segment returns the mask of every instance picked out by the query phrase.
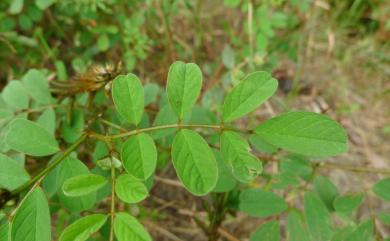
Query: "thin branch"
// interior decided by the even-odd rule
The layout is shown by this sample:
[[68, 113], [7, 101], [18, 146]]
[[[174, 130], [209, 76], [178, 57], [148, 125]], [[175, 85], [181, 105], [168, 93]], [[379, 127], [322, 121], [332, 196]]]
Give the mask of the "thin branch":
[[371, 173], [384, 174], [390, 175], [390, 169], [386, 169], [380, 168], [382, 169], [371, 167], [356, 166], [350, 165], [344, 165], [329, 163], [321, 163], [317, 166], [321, 168], [340, 169], [355, 172], [367, 173]]
[[194, 129], [198, 128], [209, 129], [213, 129], [221, 131], [223, 130], [227, 130], [240, 132], [245, 133], [250, 133], [253, 131], [249, 130], [243, 130], [232, 128], [226, 127], [222, 125], [210, 125], [190, 124], [171, 124], [167, 125], [164, 125], [156, 126], [145, 128], [134, 130], [129, 131], [124, 133], [112, 135], [104, 135], [97, 133], [90, 133], [89, 136], [104, 140], [112, 139], [116, 139], [130, 136], [135, 135], [141, 133], [154, 131], [158, 130], [176, 128], [181, 129], [179, 128]]

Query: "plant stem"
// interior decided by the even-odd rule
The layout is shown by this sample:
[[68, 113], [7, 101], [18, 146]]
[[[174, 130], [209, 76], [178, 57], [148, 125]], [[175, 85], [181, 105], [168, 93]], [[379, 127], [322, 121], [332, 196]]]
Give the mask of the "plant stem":
[[43, 170], [37, 175], [29, 181], [24, 184], [18, 188], [11, 192], [11, 197], [13, 197], [19, 194], [33, 185], [42, 178], [44, 177], [60, 163], [86, 139], [87, 135], [88, 134], [82, 134], [76, 142], [74, 143], [69, 147], [58, 157], [52, 162]]
[[141, 129], [133, 130], [124, 133], [112, 135], [104, 135], [96, 133], [90, 133], [90, 136], [95, 137], [99, 139], [105, 140], [110, 139], [116, 139], [134, 135], [141, 133], [154, 131], [163, 129], [176, 128], [185, 128], [189, 129], [198, 128], [210, 129], [223, 130], [228, 130], [246, 133], [251, 133], [251, 131], [249, 130], [243, 130], [226, 127], [222, 125], [211, 125], [191, 124], [171, 124], [167, 125], [155, 126]]
[[385, 174], [390, 174], [390, 170], [388, 169], [382, 169], [371, 167], [365, 167], [349, 165], [343, 165], [328, 163], [321, 163], [317, 166], [321, 168], [339, 169], [346, 170], [354, 172], [370, 173]]
[[110, 215], [111, 219], [110, 232], [110, 241], [114, 241], [114, 227], [115, 209], [115, 171], [115, 167], [113, 163], [112, 156], [111, 158], [111, 191], [112, 189], [111, 196], [111, 208]]

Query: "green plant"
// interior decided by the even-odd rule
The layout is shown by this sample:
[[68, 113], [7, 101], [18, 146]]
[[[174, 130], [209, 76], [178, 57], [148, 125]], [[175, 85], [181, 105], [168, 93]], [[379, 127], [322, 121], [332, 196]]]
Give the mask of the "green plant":
[[[301, 235], [308, 235], [317, 240], [329, 240], [334, 232], [330, 222], [329, 211], [337, 211], [348, 217], [362, 201], [363, 194], [340, 196], [331, 182], [324, 177], [314, 175], [314, 171], [306, 157], [327, 158], [347, 151], [347, 133], [338, 123], [323, 115], [309, 112], [290, 112], [277, 116], [248, 129], [238, 129], [234, 123], [252, 112], [276, 92], [277, 82], [270, 74], [260, 71], [249, 74], [235, 86], [225, 98], [218, 115], [196, 105], [202, 86], [202, 72], [196, 64], [176, 62], [170, 67], [165, 93], [156, 86], [148, 84], [144, 86], [135, 74], [118, 75], [112, 82], [112, 101], [104, 95], [103, 89], [95, 95], [92, 104], [87, 101], [86, 94], [78, 94], [72, 110], [68, 108], [71, 99], [60, 100], [52, 98], [46, 77], [38, 70], [31, 70], [19, 81], [11, 81], [2, 92], [2, 142], [0, 159], [2, 168], [0, 172], [1, 202], [6, 217], [1, 221], [0, 232], [2, 240], [7, 240], [7, 234], [13, 240], [51, 240], [50, 213], [59, 209], [49, 208], [48, 198], [58, 200], [61, 207], [73, 213], [90, 210], [53, 236], [61, 240], [85, 240], [107, 224], [111, 231], [102, 235], [102, 239], [135, 240], [151, 240], [152, 238], [136, 218], [117, 206], [119, 202], [130, 204], [137, 203], [147, 198], [156, 169], [168, 166], [157, 156], [164, 156], [170, 150], [173, 166], [179, 179], [187, 190], [195, 196], [209, 196], [210, 201], [204, 200], [206, 209], [209, 214], [209, 221], [193, 217], [211, 241], [219, 238], [218, 228], [231, 210], [241, 211], [251, 216], [262, 218], [278, 215], [289, 210], [287, 229], [291, 240], [303, 240]], [[304, 230], [300, 212], [288, 204], [287, 200], [272, 191], [298, 185], [300, 177], [305, 181], [314, 181], [316, 193], [309, 191], [304, 194], [304, 210], [309, 233]], [[251, 150], [250, 145], [262, 152], [274, 152], [281, 148], [288, 152], [282, 152], [279, 174], [272, 178], [263, 167], [264, 160]], [[253, 235], [251, 240], [279, 240], [279, 222], [272, 221], [261, 226]], [[25, 155], [41, 162], [49, 160], [46, 167], [40, 168], [32, 178], [22, 166]], [[386, 200], [389, 180], [385, 179], [374, 186], [374, 192]], [[149, 113], [145, 107], [158, 100], [161, 109], [157, 114]], [[361, 224], [351, 235], [357, 235], [361, 230], [372, 229], [372, 222]], [[251, 183], [260, 178], [267, 182], [260, 188], [254, 188]], [[108, 202], [107, 210], [95, 210], [101, 202]], [[92, 159], [93, 166], [87, 167], [80, 159]], [[73, 112], [72, 119], [68, 119], [68, 111]]]

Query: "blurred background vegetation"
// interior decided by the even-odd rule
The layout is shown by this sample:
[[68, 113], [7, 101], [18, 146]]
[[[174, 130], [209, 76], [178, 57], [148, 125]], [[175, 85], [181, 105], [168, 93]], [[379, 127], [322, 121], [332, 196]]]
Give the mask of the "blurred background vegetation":
[[[202, 69], [205, 81], [201, 103], [212, 110], [218, 108], [225, 93], [247, 73], [254, 70], [265, 70], [271, 72], [279, 80], [280, 90], [277, 96], [258, 113], [259, 118], [266, 118], [287, 110], [300, 109], [326, 113], [341, 122], [349, 132], [350, 152], [333, 160], [347, 164], [383, 168], [390, 168], [390, 118], [390, 0], [218, 0], [213, 1], [199, 0], [130, 1], [124, 0], [2, 0], [0, 6], [0, 89], [10, 81], [19, 78], [31, 68], [43, 69], [51, 80], [65, 80], [77, 73], [84, 72], [91, 64], [124, 62], [124, 72], [134, 72], [146, 83], [165, 85], [168, 68], [174, 60], [197, 63]], [[359, 190], [378, 179], [374, 176], [352, 176], [341, 171], [325, 172], [342, 189]], [[173, 195], [184, 205], [188, 206], [186, 194], [179, 194], [168, 190], [166, 195]], [[238, 235], [254, 228], [246, 228], [236, 224], [232, 232]], [[162, 224], [168, 230], [174, 230], [176, 223]], [[189, 232], [183, 222], [181, 232]], [[355, 187], [359, 180], [362, 187]]]

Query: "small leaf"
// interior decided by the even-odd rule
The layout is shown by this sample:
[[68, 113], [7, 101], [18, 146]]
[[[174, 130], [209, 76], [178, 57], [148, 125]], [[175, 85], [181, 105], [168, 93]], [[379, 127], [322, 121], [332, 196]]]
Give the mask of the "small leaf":
[[304, 198], [304, 210], [307, 223], [308, 227], [312, 240], [323, 241], [329, 241], [332, 236], [332, 228], [330, 216], [328, 211], [325, 205], [314, 193], [310, 192], [306, 192]]
[[126, 213], [117, 213], [115, 217], [114, 225], [114, 229], [115, 235], [118, 240], [119, 241], [152, 241], [152, 239], [141, 223], [139, 223], [137, 219], [130, 215]]
[[310, 241], [308, 234], [301, 216], [297, 211], [290, 211], [290, 212], [287, 218], [287, 225], [288, 239], [286, 240], [293, 241]]
[[356, 194], [349, 194], [335, 198], [333, 205], [336, 211], [342, 213], [351, 214], [362, 202], [364, 198], [364, 196], [362, 193], [358, 193]]
[[15, 189], [23, 184], [29, 180], [30, 178], [27, 172], [13, 159], [12, 159], [5, 155], [0, 153], [0, 188], [4, 188], [11, 191]]
[[250, 112], [254, 110], [261, 104], [274, 94], [277, 88], [278, 83], [276, 79], [272, 78], [272, 76], [266, 72], [260, 71], [251, 74], [244, 78], [227, 96], [224, 102], [223, 107], [223, 122], [230, 122], [241, 117]]
[[274, 220], [275, 221], [270, 221], [261, 225], [251, 236], [250, 239], [250, 241], [279, 241], [280, 239], [280, 227], [278, 222]]
[[0, 241], [10, 241], [9, 235], [10, 231], [10, 225], [8, 221], [2, 220], [0, 218]]
[[339, 192], [336, 186], [327, 178], [323, 176], [316, 176], [314, 179], [314, 188], [320, 198], [326, 206], [327, 207], [329, 211], [334, 211], [333, 203], [336, 197], [339, 196]]
[[184, 118], [184, 115], [191, 111], [192, 108], [196, 102], [201, 90], [202, 82], [202, 73], [200, 69], [196, 64], [192, 63], [185, 63], [180, 61], [176, 61], [176, 62], [172, 64], [169, 70], [166, 90], [167, 92], [167, 96], [173, 110], [181, 120]]
[[374, 224], [372, 220], [370, 219], [358, 225], [355, 230], [350, 233], [344, 240], [347, 241], [369, 241], [373, 240]]
[[211, 191], [216, 185], [218, 177], [218, 167], [214, 156], [206, 141], [197, 133], [195, 131], [182, 129], [175, 136], [172, 146], [172, 159], [174, 167], [179, 178], [186, 188], [189, 191], [195, 195], [204, 195]]
[[91, 193], [87, 195], [79, 197], [70, 197], [64, 194], [62, 188], [65, 181], [72, 177], [81, 175], [85, 174], [89, 174], [89, 169], [80, 160], [70, 157], [68, 157], [59, 164], [56, 169], [57, 169], [56, 181], [57, 185], [57, 193], [60, 201], [64, 208], [68, 209], [72, 212], [78, 212], [86, 210], [92, 208], [95, 203], [96, 199], [96, 192]]
[[22, 80], [25, 87], [30, 96], [37, 102], [41, 104], [50, 104], [52, 101], [51, 92], [50, 94], [49, 85], [47, 79], [43, 73], [35, 69], [31, 69], [23, 76]]
[[51, 227], [49, 207], [47, 199], [43, 191], [38, 187], [26, 198], [16, 213], [12, 223], [11, 234], [12, 240], [17, 241], [51, 241]]
[[134, 136], [132, 136], [123, 144], [121, 152], [121, 157], [123, 165], [127, 172], [136, 177], [140, 179], [144, 180], [151, 176], [156, 168], [157, 158], [157, 150], [153, 140], [149, 135], [144, 133], [141, 133]]
[[82, 175], [74, 176], [68, 179], [64, 182], [63, 187], [64, 194], [71, 197], [82, 196], [89, 194], [101, 188], [107, 184], [107, 179], [99, 175], [91, 174], [84, 174]]
[[375, 184], [372, 189], [375, 194], [379, 197], [387, 201], [390, 201], [390, 178], [386, 178], [381, 180], [376, 183]]
[[324, 115], [310, 112], [289, 112], [270, 119], [262, 123], [256, 128], [255, 133], [263, 139], [271, 144], [292, 152], [309, 156], [322, 157], [327, 157], [337, 155], [347, 151], [347, 137], [346, 132], [341, 125]]
[[116, 179], [115, 188], [116, 193], [120, 200], [127, 203], [137, 203], [145, 199], [148, 195], [148, 191], [144, 183], [142, 182], [138, 179], [128, 174], [122, 174]]
[[7, 133], [5, 138], [8, 145], [13, 149], [17, 151], [22, 152], [28, 155], [35, 156], [45, 156], [56, 153], [59, 149], [58, 143], [53, 136], [46, 130], [37, 124], [31, 121], [24, 119], [19, 118], [13, 120], [9, 125], [9, 129]]
[[234, 51], [232, 49], [229, 45], [226, 45], [223, 50], [222, 55], [222, 60], [224, 64], [228, 69], [232, 69], [234, 67], [235, 61]]
[[42, 113], [37, 120], [37, 124], [38, 124], [45, 129], [52, 135], [54, 136], [55, 131], [56, 127], [56, 119], [54, 110], [51, 108], [49, 108]]
[[[156, 117], [154, 121], [154, 126], [165, 125], [174, 124], [178, 122], [178, 118], [177, 117], [173, 111], [170, 105], [167, 104], [161, 108]], [[166, 128], [168, 129], [163, 129], [155, 131], [154, 130], [151, 134], [154, 139], [157, 139], [165, 137], [173, 134], [177, 131], [173, 128]]]
[[239, 198], [240, 201], [239, 206], [239, 210], [249, 215], [249, 216], [260, 217], [262, 218], [278, 214], [286, 210], [288, 206], [286, 202], [282, 198], [275, 194], [271, 192], [260, 189], [247, 189], [242, 191]]
[[11, 4], [8, 11], [11, 14], [18, 14], [22, 11], [24, 3], [24, 0], [13, 0], [11, 3]]
[[44, 10], [57, 1], [58, 0], [35, 0], [35, 3], [38, 8], [42, 10]]
[[235, 178], [232, 173], [232, 171], [225, 162], [219, 150], [213, 149], [214, 155], [216, 159], [218, 168], [218, 180], [213, 192], [228, 192], [232, 190], [236, 186], [237, 182]]
[[113, 82], [112, 89], [112, 95], [114, 103], [118, 112], [125, 120], [131, 124], [138, 125], [141, 120], [143, 114], [144, 108], [144, 91], [141, 82], [138, 77], [133, 74], [126, 75], [120, 75], [115, 78]]
[[19, 110], [28, 108], [29, 103], [29, 99], [28, 94], [23, 85], [22, 82], [14, 80], [15, 81], [10, 81], [4, 88], [1, 95], [6, 104], [16, 110]]
[[144, 86], [144, 105], [146, 106], [156, 101], [160, 89], [159, 85], [153, 83], [149, 83]]
[[383, 223], [389, 226], [390, 226], [390, 214], [386, 213], [382, 213], [378, 214], [378, 219]]
[[61, 134], [64, 139], [67, 143], [72, 143], [76, 141], [83, 133], [85, 124], [84, 113], [82, 110], [78, 109], [74, 109], [71, 116], [72, 116], [71, 123], [68, 122], [70, 121], [64, 120], [61, 127]]
[[102, 214], [91, 214], [93, 215], [86, 216], [79, 219], [74, 222], [65, 228], [59, 238], [59, 241], [84, 241], [88, 239], [92, 234], [96, 232], [103, 226], [107, 219], [107, 216]]
[[262, 165], [260, 161], [256, 157], [249, 153], [249, 145], [246, 140], [242, 138], [239, 134], [232, 131], [224, 131], [221, 136], [221, 152], [225, 160], [232, 165], [233, 170], [233, 174], [238, 180], [242, 182], [247, 183], [251, 181], [259, 175], [262, 171]]

